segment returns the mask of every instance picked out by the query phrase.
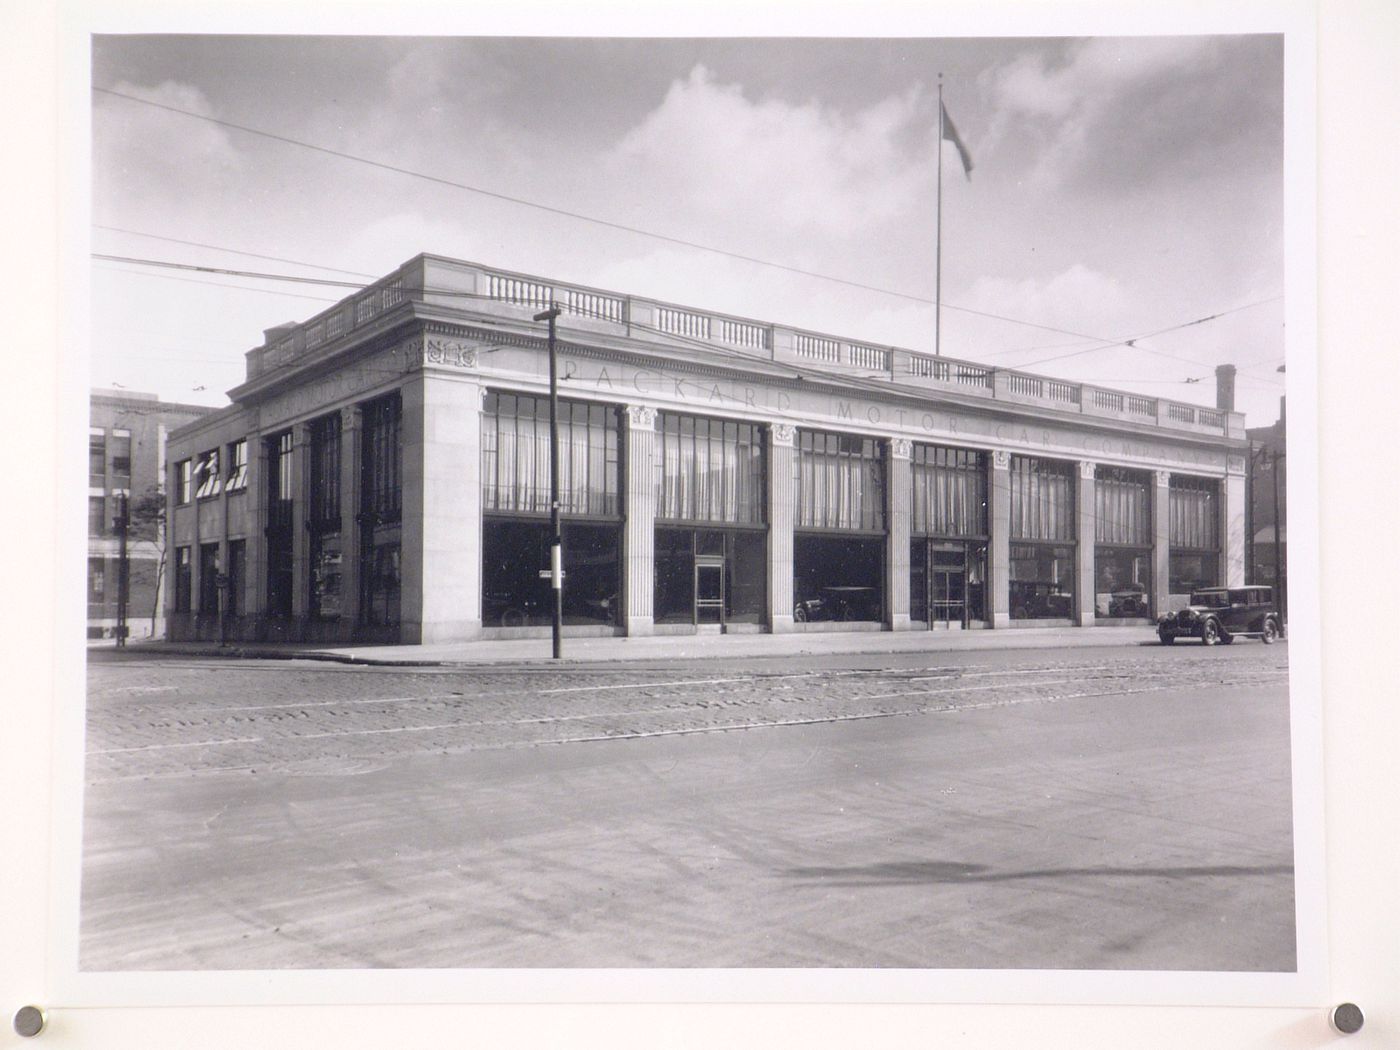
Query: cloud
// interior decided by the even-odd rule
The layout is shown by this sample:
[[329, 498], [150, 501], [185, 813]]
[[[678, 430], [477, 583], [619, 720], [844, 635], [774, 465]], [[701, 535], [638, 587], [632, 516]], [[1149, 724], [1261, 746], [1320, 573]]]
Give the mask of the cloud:
[[[1030, 321], [1050, 327], [1111, 337], [1120, 332], [1132, 306], [1131, 297], [1117, 278], [1097, 271], [1081, 263], [1077, 263], [1047, 278], [1028, 278], [1017, 280], [986, 276], [977, 279], [966, 295], [960, 296], [956, 305], [984, 313]], [[1010, 340], [1010, 345], [1064, 341], [1069, 338], [997, 321], [995, 331], [1002, 341]]]
[[[95, 167], [142, 174], [158, 170], [178, 171], [193, 167], [235, 167], [241, 165], [243, 156], [224, 127], [107, 95], [98, 95], [96, 104], [101, 113], [94, 121]], [[168, 80], [152, 88], [121, 81], [114, 86], [114, 91], [161, 105], [209, 117], [218, 116], [200, 88]]]
[[918, 91], [886, 98], [852, 114], [813, 102], [797, 104], [774, 98], [750, 100], [738, 85], [718, 83], [705, 66], [696, 65], [686, 79], [674, 81], [660, 105], [621, 138], [604, 159], [605, 175], [621, 197], [664, 199], [696, 229], [728, 227], [740, 232], [790, 234], [805, 231], [847, 237], [861, 235], [898, 217], [933, 181], [930, 161], [904, 146], [911, 133], [929, 125], [928, 107]]
[[[1055, 186], [1077, 183], [1091, 189], [1123, 189], [1174, 176], [1196, 177], [1212, 165], [1252, 163], [1282, 146], [1278, 105], [1282, 52], [1278, 37], [1186, 37], [1097, 38], [1029, 52], [983, 74], [980, 85], [997, 108], [985, 140], [998, 147], [1016, 143], [1018, 152], [1033, 156], [1026, 179]], [[1242, 125], [1266, 129], [1252, 141], [1239, 132]]]

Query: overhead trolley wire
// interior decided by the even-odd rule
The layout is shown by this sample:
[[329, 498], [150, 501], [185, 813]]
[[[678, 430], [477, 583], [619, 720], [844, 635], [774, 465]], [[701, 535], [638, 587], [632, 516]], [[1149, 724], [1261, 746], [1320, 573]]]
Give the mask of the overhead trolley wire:
[[[936, 300], [802, 268], [585, 214], [426, 173], [207, 115], [111, 89], [94, 85], [92, 91], [245, 133], [391, 172], [588, 223], [799, 275], [928, 305], [934, 305]], [[942, 307], [953, 311], [1103, 343], [1100, 349], [1129, 344], [1131, 340], [1113, 340], [1080, 332], [960, 306], [944, 301]], [[1186, 324], [1199, 324], [1223, 315], [1216, 314]], [[1150, 352], [1162, 353], [1151, 348], [1140, 347]], [[1149, 338], [1144, 334], [1133, 339]]]

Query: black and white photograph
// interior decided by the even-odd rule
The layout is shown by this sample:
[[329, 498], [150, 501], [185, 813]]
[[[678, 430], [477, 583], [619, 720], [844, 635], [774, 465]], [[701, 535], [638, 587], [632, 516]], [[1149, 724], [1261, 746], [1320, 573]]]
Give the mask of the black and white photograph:
[[1400, 1040], [1400, 825], [1394, 818], [1392, 443], [1398, 366], [1400, 12], [1383, 0], [1242, 0], [1229, 6], [1121, 0], [925, 0], [458, 4], [441, 0], [39, 0], [0, 12], [8, 366], [3, 396], [5, 731], [0, 736], [0, 1045], [125, 1050], [188, 1047], [908, 1047], [1379, 1050]]
[[1281, 32], [1002, 36], [358, 35], [160, 32], [91, 34], [86, 640], [75, 967], [82, 975], [228, 971], [803, 972], [831, 996], [845, 973], [915, 975], [895, 996], [938, 996], [936, 974], [1169, 975], [1137, 997], [1183, 996], [1170, 976], [1292, 980], [1317, 973], [1316, 842], [1297, 829], [1299, 712], [1313, 725], [1317, 691], [1290, 688], [1290, 650], [1317, 642], [1314, 590], [1290, 603], [1290, 563], [1311, 575], [1318, 552], [1288, 548], [1290, 454], [1313, 435], [1287, 435], [1289, 369], [1312, 371], [1286, 338], [1291, 300], [1313, 301], [1286, 252], [1286, 87], [1291, 41]]

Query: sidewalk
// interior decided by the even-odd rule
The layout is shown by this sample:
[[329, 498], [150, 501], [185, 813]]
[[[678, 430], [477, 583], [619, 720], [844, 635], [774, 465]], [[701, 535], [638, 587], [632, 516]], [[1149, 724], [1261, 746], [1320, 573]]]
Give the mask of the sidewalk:
[[[1155, 628], [1148, 626], [1013, 628], [996, 630], [762, 634], [563, 638], [562, 651], [564, 663], [601, 663], [666, 660], [783, 657], [806, 655], [957, 652], [989, 650], [1122, 647], [1156, 644]], [[469, 666], [537, 664], [551, 659], [551, 638], [472, 641], [424, 645], [367, 645], [321, 646], [291, 643], [241, 643], [222, 648], [211, 643], [135, 642], [118, 651], [111, 642], [89, 644], [89, 652], [113, 659], [158, 656], [194, 656], [257, 659], [303, 659], [387, 666]]]

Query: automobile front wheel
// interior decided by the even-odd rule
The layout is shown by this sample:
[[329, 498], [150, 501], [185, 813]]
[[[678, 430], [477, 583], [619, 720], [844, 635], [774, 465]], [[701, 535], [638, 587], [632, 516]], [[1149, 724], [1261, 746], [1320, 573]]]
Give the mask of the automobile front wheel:
[[1263, 625], [1261, 636], [1261, 641], [1265, 644], [1271, 644], [1276, 641], [1279, 636], [1278, 626], [1273, 619], [1266, 619]]
[[805, 623], [808, 619], [808, 615], [807, 610], [801, 605], [795, 607], [794, 612], [794, 621], [800, 623]]
[[1202, 640], [1204, 645], [1209, 646], [1213, 646], [1217, 644], [1221, 641], [1221, 631], [1218, 623], [1214, 620], [1207, 620], [1202, 627]]
[[1161, 644], [1166, 645], [1173, 645], [1176, 637], [1172, 634], [1161, 631], [1158, 632]]

